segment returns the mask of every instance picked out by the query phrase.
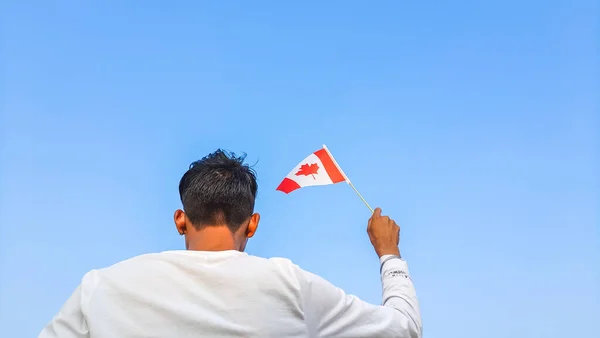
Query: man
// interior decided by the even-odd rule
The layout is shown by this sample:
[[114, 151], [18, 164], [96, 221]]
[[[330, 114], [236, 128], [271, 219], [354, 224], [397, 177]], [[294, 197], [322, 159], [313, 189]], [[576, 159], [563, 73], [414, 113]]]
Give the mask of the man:
[[43, 338], [69, 338], [82, 337], [105, 338], [154, 337], [176, 338], [183, 337], [352, 337], [361, 338], [384, 337], [421, 337], [422, 329], [418, 302], [405, 261], [401, 259], [398, 246], [400, 228], [378, 208], [369, 220], [367, 229], [371, 243], [380, 258], [383, 293], [383, 306], [372, 305], [345, 293], [323, 279], [301, 269], [288, 260], [280, 258], [264, 259], [243, 253], [247, 242], [256, 232], [261, 217], [253, 211], [258, 186], [254, 171], [243, 163], [244, 158], [218, 150], [191, 165], [180, 181], [179, 188], [183, 209], [175, 212], [174, 218], [177, 231], [185, 237], [186, 250], [147, 254], [123, 261], [105, 269], [93, 270], [85, 275], [80, 285], [60, 311], [39, 335]]

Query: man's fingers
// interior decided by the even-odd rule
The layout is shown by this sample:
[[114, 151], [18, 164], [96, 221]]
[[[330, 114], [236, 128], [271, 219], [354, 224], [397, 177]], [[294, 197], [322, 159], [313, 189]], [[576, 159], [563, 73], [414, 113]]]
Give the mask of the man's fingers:
[[379, 217], [381, 216], [381, 212], [382, 212], [381, 208], [378, 207], [374, 210], [373, 217]]

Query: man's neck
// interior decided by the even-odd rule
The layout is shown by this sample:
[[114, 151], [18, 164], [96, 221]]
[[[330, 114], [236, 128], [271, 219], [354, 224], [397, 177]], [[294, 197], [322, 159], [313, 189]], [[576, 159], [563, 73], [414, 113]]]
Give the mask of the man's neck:
[[206, 226], [198, 230], [194, 229], [186, 234], [187, 249], [197, 251], [217, 251], [236, 250], [240, 250], [240, 246], [235, 240], [234, 236], [228, 228], [227, 226]]

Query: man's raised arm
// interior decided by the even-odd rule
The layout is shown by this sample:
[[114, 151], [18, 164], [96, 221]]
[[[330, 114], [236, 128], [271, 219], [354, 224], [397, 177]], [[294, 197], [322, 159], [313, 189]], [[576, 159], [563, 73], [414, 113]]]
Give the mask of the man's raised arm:
[[400, 229], [393, 220], [386, 216], [381, 216], [381, 209], [377, 208], [369, 221], [368, 232], [373, 245], [380, 258], [383, 293], [383, 300], [381, 306], [370, 304], [359, 299], [355, 296], [345, 294], [343, 290], [339, 289], [320, 277], [305, 271], [300, 270], [304, 300], [304, 311], [311, 336], [318, 337], [340, 337], [373, 338], [377, 337], [394, 338], [420, 338], [422, 334], [422, 325], [418, 301], [406, 262], [401, 259], [398, 247]]

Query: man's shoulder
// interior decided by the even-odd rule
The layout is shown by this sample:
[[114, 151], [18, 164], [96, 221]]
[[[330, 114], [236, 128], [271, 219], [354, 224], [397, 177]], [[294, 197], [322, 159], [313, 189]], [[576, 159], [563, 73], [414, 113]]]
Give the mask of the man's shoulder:
[[160, 260], [161, 253], [147, 253], [128, 258], [117, 262], [111, 265], [106, 266], [102, 268], [97, 269], [96, 271], [101, 272], [105, 272], [115, 270], [132, 268], [130, 267], [135, 266], [144, 265], [157, 260]]
[[310, 275], [310, 273], [303, 269], [291, 260], [291, 259], [280, 257], [275, 257], [267, 259], [271, 266], [275, 269], [279, 271], [281, 275], [291, 277], [300, 285], [307, 283]]
[[[257, 257], [257, 258], [262, 260], [269, 266], [273, 269], [283, 272], [287, 274], [294, 272], [297, 267], [290, 259], [285, 258], [281, 257], [277, 257], [265, 258]], [[252, 256], [255, 257], [257, 256]]]
[[93, 269], [87, 272], [84, 276], [84, 281], [93, 277], [112, 272], [116, 270], [125, 270], [130, 269], [134, 266], [144, 265], [149, 262], [156, 260], [158, 253], [149, 253], [147, 254], [143, 254], [128, 258], [106, 266], [98, 268]]

